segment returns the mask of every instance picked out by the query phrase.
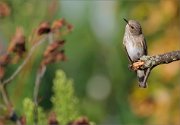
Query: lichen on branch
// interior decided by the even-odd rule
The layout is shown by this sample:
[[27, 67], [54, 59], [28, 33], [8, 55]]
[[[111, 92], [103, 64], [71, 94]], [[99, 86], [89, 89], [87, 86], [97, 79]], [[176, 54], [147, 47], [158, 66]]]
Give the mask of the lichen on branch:
[[180, 60], [180, 50], [176, 51], [174, 51], [158, 55], [150, 56], [142, 56], [138, 61], [133, 63], [131, 67], [133, 69], [131, 70], [144, 69], [151, 68], [151, 69], [157, 66], [162, 64], [166, 64], [176, 61]]

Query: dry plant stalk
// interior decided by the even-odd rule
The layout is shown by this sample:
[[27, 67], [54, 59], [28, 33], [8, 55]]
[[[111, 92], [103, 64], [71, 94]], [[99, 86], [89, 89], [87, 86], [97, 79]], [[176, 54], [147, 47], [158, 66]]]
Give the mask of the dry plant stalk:
[[[38, 124], [38, 119], [37, 121], [38, 114], [37, 110], [38, 104], [38, 93], [41, 81], [42, 78], [46, 70], [47, 65], [51, 63], [59, 62], [60, 61], [64, 61], [66, 58], [64, 52], [62, 48], [64, 44], [64, 40], [61, 39], [62, 34], [71, 32], [72, 30], [72, 26], [64, 19], [58, 19], [60, 20], [55, 20], [51, 26], [49, 22], [42, 22], [36, 30], [34, 35], [33, 33], [34, 38], [29, 42], [33, 43], [33, 44], [23, 61], [14, 72], [6, 79], [4, 79], [6, 69], [7, 65], [10, 65], [14, 59], [14, 58], [19, 59], [19, 57], [22, 58], [27, 49], [25, 45], [26, 41], [23, 30], [23, 28], [19, 27], [18, 27], [14, 36], [11, 40], [11, 41], [7, 50], [7, 52], [2, 55], [0, 55], [0, 91], [2, 95], [5, 104], [8, 110], [8, 119], [12, 121], [16, 122], [17, 125], [21, 125], [22, 123], [21, 121], [14, 110], [14, 108], [9, 98], [9, 96], [6, 89], [7, 85], [11, 83], [24, 67], [27, 63], [33, 54], [34, 51], [43, 43], [49, 40], [49, 44], [44, 52], [42, 61], [41, 62], [37, 73], [36, 78], [34, 90], [34, 101], [35, 105], [34, 110], [34, 125]], [[65, 30], [61, 31], [60, 31], [62, 27], [65, 27]]]

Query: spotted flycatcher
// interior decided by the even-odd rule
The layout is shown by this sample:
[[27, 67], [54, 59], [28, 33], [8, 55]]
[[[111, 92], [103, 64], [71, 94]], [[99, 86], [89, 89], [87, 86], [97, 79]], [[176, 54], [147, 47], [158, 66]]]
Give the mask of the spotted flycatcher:
[[[146, 41], [142, 32], [142, 30], [141, 26], [137, 21], [133, 20], [129, 20], [129, 21], [125, 19], [124, 19], [127, 24], [125, 28], [125, 32], [123, 40], [123, 43], [129, 59], [131, 63], [132, 63], [140, 59], [143, 55], [147, 55], [147, 48]], [[146, 88], [146, 84], [147, 85], [145, 77], [146, 73], [146, 69], [144, 70], [138, 70], [136, 71], [139, 83], [139, 86], [145, 88]]]

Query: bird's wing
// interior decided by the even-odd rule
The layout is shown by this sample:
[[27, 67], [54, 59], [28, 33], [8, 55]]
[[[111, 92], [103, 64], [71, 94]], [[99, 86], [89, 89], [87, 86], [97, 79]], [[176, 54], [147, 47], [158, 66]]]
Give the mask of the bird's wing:
[[147, 55], [148, 54], [147, 49], [146, 38], [145, 40], [144, 35], [142, 35], [144, 42], [142, 42], [144, 47], [143, 46], [144, 50], [144, 55]]
[[126, 41], [124, 39], [123, 42], [124, 49], [128, 57], [128, 60], [132, 63], [133, 62], [130, 57], [127, 51], [125, 44]]

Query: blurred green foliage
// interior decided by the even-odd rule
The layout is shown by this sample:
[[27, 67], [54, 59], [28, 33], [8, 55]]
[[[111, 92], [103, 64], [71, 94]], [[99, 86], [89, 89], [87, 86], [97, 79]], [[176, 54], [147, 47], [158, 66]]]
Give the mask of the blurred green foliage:
[[[180, 100], [180, 66], [178, 61], [167, 65], [159, 66], [152, 71], [148, 81], [149, 87], [146, 89], [139, 89], [137, 84], [136, 75], [127, 69], [128, 61], [122, 45], [125, 23], [122, 18], [133, 19], [138, 20], [141, 24], [147, 41], [149, 54], [153, 55], [175, 50], [180, 49], [180, 29], [179, 25], [180, 19], [180, 7], [179, 0], [162, 0], [156, 1], [136, 0], [90, 1], [68, 1], [64, 0], [60, 1], [54, 0], [0, 0], [7, 3], [11, 11], [8, 16], [0, 18], [0, 46], [1, 50], [6, 48], [17, 26], [23, 26], [28, 41], [37, 25], [44, 20], [53, 21], [51, 20], [63, 17], [74, 25], [74, 31], [66, 39], [67, 43], [65, 48], [68, 59], [65, 63], [51, 65], [48, 67], [42, 82], [40, 93], [42, 100], [40, 104], [46, 111], [52, 107], [51, 98], [54, 73], [60, 67], [67, 75], [73, 79], [75, 88], [75, 94], [77, 94], [80, 101], [80, 114], [84, 114], [91, 120], [99, 124], [121, 124], [125, 125], [134, 124], [140, 125], [142, 124], [146, 125], [150, 124], [165, 125], [173, 124], [176, 125], [180, 124], [180, 112], [179, 108]], [[36, 50], [31, 60], [19, 75], [8, 87], [12, 102], [19, 114], [23, 114], [22, 108], [22, 100], [26, 97], [31, 98], [34, 84], [36, 71], [44, 48], [43, 47]], [[93, 79], [97, 76], [106, 79], [107, 84], [110, 88], [110, 92], [105, 95], [100, 95], [104, 98], [95, 98], [90, 93], [102, 94], [106, 90], [103, 85], [100, 89], [93, 84], [95, 82], [97, 86], [103, 83], [102, 79]], [[18, 65], [8, 66], [7, 77], [16, 69]], [[27, 48], [32, 43], [27, 42]], [[97, 91], [88, 92], [95, 89]]]
[[54, 80], [53, 89], [54, 94], [51, 100], [53, 104], [53, 109], [54, 111], [57, 115], [57, 120], [63, 125], [65, 125], [79, 117], [78, 112], [78, 100], [74, 94], [74, 91], [73, 84], [72, 80], [66, 78], [65, 73], [63, 71], [59, 70], [56, 72], [56, 76]]
[[[23, 114], [25, 118], [26, 116], [26, 123], [27, 125], [31, 125], [34, 124], [34, 114], [33, 116], [34, 112], [34, 103], [31, 99], [27, 98], [26, 97], [23, 101], [23, 108], [22, 112], [25, 114]], [[45, 113], [41, 107], [38, 107], [38, 122], [40, 125], [47, 124], [47, 119]]]
[[[56, 114], [58, 122], [62, 124], [62, 125], [66, 125], [72, 121], [76, 119], [80, 116], [78, 112], [79, 112], [78, 109], [79, 105], [78, 104], [78, 100], [74, 94], [74, 91], [73, 84], [72, 80], [68, 79], [65, 74], [62, 70], [57, 70], [56, 75], [54, 79], [53, 85], [52, 90], [53, 88], [53, 95], [51, 98], [52, 104], [53, 106], [51, 112], [50, 110], [51, 114], [53, 112]], [[29, 125], [34, 124], [34, 103], [31, 99], [27, 98], [26, 97], [23, 101], [23, 108], [22, 112], [24, 117], [26, 117], [26, 124]], [[47, 120], [48, 115], [43, 111], [42, 107], [38, 106], [38, 124], [43, 125], [44, 125], [48, 123], [48, 118]]]

